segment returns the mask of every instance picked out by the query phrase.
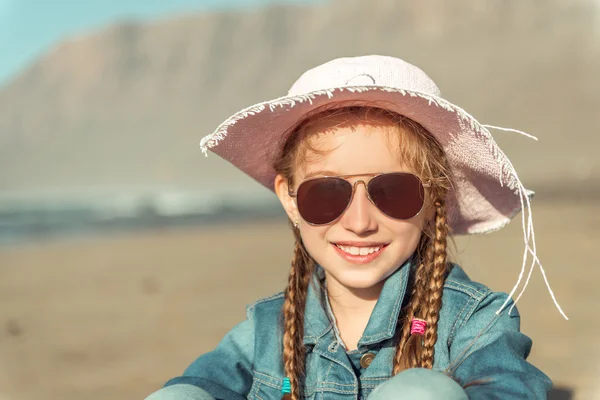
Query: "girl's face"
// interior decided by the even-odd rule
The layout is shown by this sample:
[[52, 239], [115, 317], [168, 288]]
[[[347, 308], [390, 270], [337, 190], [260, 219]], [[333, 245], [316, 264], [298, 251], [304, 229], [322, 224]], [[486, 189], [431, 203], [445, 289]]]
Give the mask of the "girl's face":
[[[296, 200], [288, 195], [286, 179], [279, 175], [275, 181], [276, 190], [291, 220], [298, 221], [302, 239], [308, 252], [325, 270], [329, 285], [340, 285], [350, 290], [374, 289], [380, 287], [387, 278], [413, 254], [419, 242], [427, 212], [423, 211], [410, 220], [395, 220], [385, 215], [368, 199], [365, 185], [358, 184], [351, 203], [343, 215], [330, 225], [314, 226], [302, 220], [297, 210]], [[294, 170], [294, 192], [302, 181], [309, 177], [326, 175], [331, 176], [393, 172], [416, 172], [402, 162], [398, 155], [397, 142], [392, 135], [402, 134], [400, 128], [383, 119], [375, 119], [367, 123], [340, 124], [339, 120], [327, 120], [314, 125], [308, 135], [310, 145], [315, 151], [307, 149], [301, 164]], [[357, 257], [355, 253], [377, 248], [381, 249], [367, 257]], [[358, 176], [347, 179], [352, 183], [361, 180], [368, 182], [369, 176]]]

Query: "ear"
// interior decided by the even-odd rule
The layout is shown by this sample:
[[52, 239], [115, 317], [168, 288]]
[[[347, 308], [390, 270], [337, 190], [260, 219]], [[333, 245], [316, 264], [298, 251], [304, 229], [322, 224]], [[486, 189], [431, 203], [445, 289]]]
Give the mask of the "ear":
[[280, 174], [275, 177], [274, 184], [275, 191], [285, 211], [289, 218], [293, 222], [299, 220], [299, 215], [295, 199], [289, 195], [288, 190], [288, 183], [287, 179]]

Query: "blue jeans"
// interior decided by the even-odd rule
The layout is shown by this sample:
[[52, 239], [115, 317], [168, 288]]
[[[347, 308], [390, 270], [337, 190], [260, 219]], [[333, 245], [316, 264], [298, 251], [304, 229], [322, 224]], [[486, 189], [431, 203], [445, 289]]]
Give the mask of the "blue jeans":
[[[426, 369], [417, 368], [404, 371], [378, 386], [369, 396], [368, 400], [392, 400], [396, 399], [417, 400], [468, 400], [466, 393], [459, 384], [442, 373]], [[145, 399], [147, 400], [215, 400], [212, 396], [202, 389], [192, 385], [184, 384], [178, 384], [161, 389]]]
[[177, 384], [163, 388], [147, 397], [145, 400], [216, 400], [211, 395], [199, 387], [187, 384]]
[[407, 369], [378, 386], [374, 390], [367, 400], [391, 400], [395, 399], [418, 400], [436, 400], [440, 399], [449, 400], [468, 400], [468, 397], [463, 389], [457, 382], [445, 375], [439, 372], [421, 368]]

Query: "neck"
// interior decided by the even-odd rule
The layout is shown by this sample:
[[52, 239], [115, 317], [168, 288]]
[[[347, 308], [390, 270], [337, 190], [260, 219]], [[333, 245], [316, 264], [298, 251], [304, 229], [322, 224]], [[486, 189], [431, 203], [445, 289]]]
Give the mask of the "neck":
[[373, 310], [377, 302], [385, 281], [383, 281], [372, 287], [358, 289], [345, 287], [328, 274], [326, 274], [327, 280], [327, 290], [330, 304], [337, 323], [340, 334], [348, 350], [355, 349], [367, 325]]
[[384, 285], [384, 281], [383, 281], [372, 287], [359, 289], [353, 288], [348, 288], [344, 286], [331, 277], [327, 275], [327, 289], [330, 302], [332, 308], [337, 309], [341, 312], [355, 312], [366, 311], [370, 314], [375, 306]]

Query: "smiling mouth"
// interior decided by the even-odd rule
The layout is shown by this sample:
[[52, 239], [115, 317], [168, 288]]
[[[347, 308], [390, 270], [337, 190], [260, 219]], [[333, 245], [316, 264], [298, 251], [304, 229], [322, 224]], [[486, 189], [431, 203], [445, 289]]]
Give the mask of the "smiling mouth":
[[381, 245], [365, 247], [351, 246], [336, 244], [334, 244], [337, 248], [350, 255], [368, 255], [379, 251], [386, 245]]
[[389, 244], [379, 243], [332, 243], [332, 245], [338, 254], [345, 260], [354, 264], [366, 264], [375, 260]]

